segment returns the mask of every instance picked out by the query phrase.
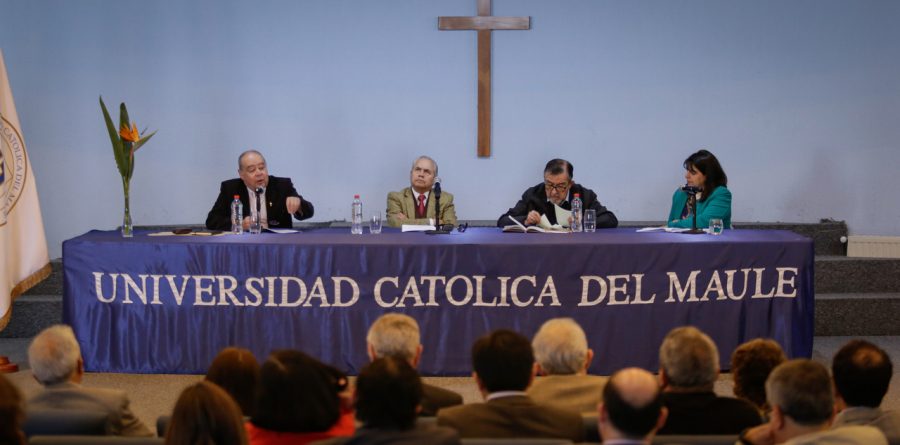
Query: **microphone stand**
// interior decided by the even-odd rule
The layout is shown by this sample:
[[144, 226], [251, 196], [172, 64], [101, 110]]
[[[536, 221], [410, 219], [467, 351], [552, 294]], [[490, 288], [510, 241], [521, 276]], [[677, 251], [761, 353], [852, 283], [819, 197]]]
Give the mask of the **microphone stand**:
[[[257, 214], [256, 223], [259, 227], [261, 233], [262, 230], [261, 213], [261, 194], [264, 188], [258, 187], [255, 189], [256, 201], [256, 216]], [[251, 217], [251, 224], [253, 222]]]
[[431, 230], [424, 232], [430, 235], [447, 234], [451, 233], [452, 229], [444, 230], [441, 223], [441, 210], [440, 203], [441, 191], [441, 187], [440, 182], [436, 182], [433, 188], [433, 192], [435, 200], [435, 230]]
[[696, 192], [693, 193], [689, 192], [689, 202], [688, 204], [693, 214], [692, 217], [692, 226], [691, 230], [683, 232], [689, 234], [705, 234], [705, 231], [697, 227], [697, 205]]

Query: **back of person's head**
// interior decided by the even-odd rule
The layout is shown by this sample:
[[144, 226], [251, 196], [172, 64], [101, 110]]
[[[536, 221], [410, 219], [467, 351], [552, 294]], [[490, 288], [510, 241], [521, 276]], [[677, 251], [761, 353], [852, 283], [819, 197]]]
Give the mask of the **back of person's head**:
[[766, 389], [769, 405], [774, 409], [778, 408], [784, 415], [790, 418], [799, 425], [808, 426], [817, 426], [827, 423], [832, 416], [834, 404], [831, 380], [828, 371], [823, 365], [808, 359], [796, 359], [785, 362], [774, 369], [766, 382]]
[[702, 148], [685, 159], [683, 165], [686, 170], [695, 169], [706, 176], [704, 187], [704, 199], [719, 186], [727, 186], [727, 176], [717, 158], [710, 152]]
[[61, 383], [70, 379], [78, 370], [78, 364], [81, 357], [80, 347], [74, 335], [72, 328], [66, 325], [54, 325], [40, 332], [33, 340], [28, 349], [29, 364], [35, 377], [41, 384], [46, 385]]
[[283, 432], [313, 432], [326, 431], [336, 423], [340, 416], [340, 407], [339, 392], [345, 388], [347, 383], [346, 376], [335, 368], [331, 367], [302, 352], [294, 350], [280, 350], [272, 353], [261, 367], [257, 396], [256, 410], [251, 420], [254, 425], [264, 429]]
[[388, 313], [381, 316], [370, 326], [367, 336], [367, 342], [371, 347], [376, 357], [395, 357], [412, 362], [416, 356], [420, 345], [420, 331], [417, 322], [410, 316], [398, 313]]
[[646, 371], [638, 368], [626, 368], [613, 374], [604, 389], [602, 395], [603, 406], [613, 427], [627, 437], [635, 439], [644, 438], [654, 431], [660, 423], [660, 417], [664, 408], [661, 391], [653, 375]]
[[889, 387], [893, 371], [891, 359], [885, 351], [874, 344], [864, 340], [852, 340], [842, 347], [833, 358], [832, 367], [833, 378], [837, 392], [847, 405], [851, 407], [859, 406], [874, 408], [880, 406], [883, 399]]
[[566, 172], [570, 181], [573, 177], [574, 169], [573, 165], [569, 162], [563, 159], [556, 158], [551, 160], [545, 165], [544, 174], [547, 175], [556, 175]]
[[418, 373], [407, 361], [397, 357], [388, 356], [374, 360], [362, 369], [356, 381], [355, 404], [357, 417], [367, 428], [380, 429], [410, 429], [415, 425], [417, 410], [423, 396], [423, 387]]
[[235, 347], [228, 347], [219, 352], [212, 362], [206, 374], [206, 380], [214, 383], [227, 392], [235, 401], [245, 416], [252, 416], [254, 412], [255, 393], [260, 371], [260, 367], [255, 357], [249, 350]]
[[499, 329], [479, 338], [472, 347], [472, 361], [474, 370], [488, 392], [509, 391], [524, 391], [529, 385], [533, 376], [534, 358], [531, 346], [527, 338], [513, 331], [505, 329]]
[[165, 437], [165, 445], [248, 445], [248, 439], [244, 426], [243, 418], [239, 408], [232, 398], [222, 389], [213, 383], [206, 381], [200, 381], [184, 389], [178, 399], [172, 413]]
[[21, 426], [24, 421], [24, 416], [23, 403], [21, 395], [17, 388], [0, 373], [0, 444], [19, 445], [24, 445], [26, 442], [24, 434], [21, 429]]
[[738, 397], [749, 401], [761, 409], [766, 409], [766, 403], [765, 382], [772, 370], [777, 366], [787, 360], [785, 354], [778, 343], [770, 339], [755, 339], [740, 345], [731, 355], [731, 370], [734, 382], [734, 394]]
[[532, 345], [536, 361], [541, 367], [545, 374], [554, 375], [566, 375], [579, 373], [584, 370], [588, 357], [589, 352], [586, 336], [581, 327], [572, 318], [555, 318], [547, 321], [542, 325], [532, 340]]
[[718, 376], [719, 366], [719, 357], [717, 348], [711, 338], [695, 327], [686, 326], [673, 329], [667, 334], [660, 347], [659, 354], [660, 367], [665, 374], [668, 384], [673, 387], [685, 389], [695, 389], [699, 391], [711, 391]]

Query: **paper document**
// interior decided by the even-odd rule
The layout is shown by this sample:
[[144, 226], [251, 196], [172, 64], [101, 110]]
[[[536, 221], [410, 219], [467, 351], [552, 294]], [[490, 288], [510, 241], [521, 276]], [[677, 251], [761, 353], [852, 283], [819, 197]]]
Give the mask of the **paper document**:
[[[572, 213], [572, 212], [563, 208], [558, 205], [554, 204], [554, 207], [557, 224], [562, 227], [567, 228], [569, 227], [569, 223]], [[542, 225], [546, 218], [545, 214], [542, 218]], [[547, 223], [549, 226], [549, 221]]]
[[691, 230], [690, 228], [681, 228], [659, 227], [649, 227], [645, 228], [640, 228], [635, 231], [640, 233], [647, 232], [655, 232], [662, 231], [670, 233], [678, 233], [685, 232]]
[[424, 225], [402, 224], [402, 232], [422, 232], [430, 230], [435, 230], [435, 225]]

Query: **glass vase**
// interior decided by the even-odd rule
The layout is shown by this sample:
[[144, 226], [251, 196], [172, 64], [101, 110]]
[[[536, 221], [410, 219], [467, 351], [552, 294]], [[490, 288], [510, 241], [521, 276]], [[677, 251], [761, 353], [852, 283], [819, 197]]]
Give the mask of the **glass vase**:
[[133, 227], [132, 220], [130, 212], [129, 193], [129, 188], [126, 183], [124, 186], [124, 209], [123, 220], [121, 228], [121, 232], [122, 236], [128, 238], [133, 237]]

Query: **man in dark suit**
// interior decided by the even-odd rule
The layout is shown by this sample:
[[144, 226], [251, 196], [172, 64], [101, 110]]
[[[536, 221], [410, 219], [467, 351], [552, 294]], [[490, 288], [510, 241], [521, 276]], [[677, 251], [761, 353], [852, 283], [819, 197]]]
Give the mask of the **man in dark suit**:
[[583, 210], [593, 209], [596, 213], [596, 228], [612, 228], [617, 227], [618, 221], [614, 214], [601, 204], [593, 191], [574, 182], [573, 177], [574, 168], [568, 161], [561, 159], [553, 159], [545, 165], [543, 182], [526, 190], [517, 204], [500, 217], [497, 222], [497, 227], [502, 227], [513, 224], [509, 216], [526, 225], [537, 225], [541, 220], [541, 216], [545, 215], [551, 224], [558, 224], [568, 227], [568, 221], [556, 221], [555, 204], [566, 210], [571, 210], [571, 202], [576, 193], [580, 196]]
[[80, 349], [71, 327], [64, 325], [55, 325], [44, 330], [35, 337], [28, 349], [29, 364], [36, 380], [44, 386], [44, 390], [36, 394], [27, 401], [26, 412], [45, 410], [88, 411], [105, 413], [108, 417], [106, 434], [128, 436], [154, 436], [153, 432], [138, 419], [129, 408], [129, 399], [124, 391], [81, 386], [84, 369]]
[[663, 398], [668, 411], [668, 419], [658, 433], [662, 435], [679, 434], [702, 435], [714, 435], [737, 434], [743, 430], [760, 424], [762, 420], [756, 407], [747, 401], [729, 397], [719, 397], [714, 391], [714, 385], [718, 377], [720, 368], [718, 350], [711, 338], [695, 327], [687, 326], [673, 329], [665, 337], [659, 351], [659, 376], [664, 393]]
[[[414, 369], [418, 365], [423, 349], [420, 340], [420, 331], [417, 322], [408, 315], [396, 313], [387, 313], [378, 318], [370, 327], [367, 336], [367, 349], [370, 360], [386, 357], [394, 357], [407, 361]], [[463, 404], [462, 396], [454, 392], [435, 386], [422, 383], [424, 393], [421, 403], [421, 416], [435, 416], [440, 409], [451, 406]]]
[[222, 181], [219, 195], [206, 220], [206, 227], [211, 230], [231, 230], [231, 205], [235, 196], [239, 196], [243, 207], [243, 229], [248, 230], [251, 211], [257, 208], [257, 195], [256, 190], [260, 190], [259, 198], [262, 203], [259, 207], [261, 215], [260, 219], [263, 228], [292, 228], [292, 217], [301, 220], [313, 217], [314, 208], [311, 202], [305, 200], [298, 194], [289, 178], [269, 176], [266, 162], [261, 153], [255, 150], [247, 150], [239, 156], [238, 168], [239, 178]]
[[438, 413], [438, 424], [456, 429], [462, 438], [558, 438], [581, 442], [585, 438], [582, 418], [578, 413], [554, 408], [534, 403], [525, 391], [534, 379], [536, 367], [530, 343], [527, 338], [513, 331], [501, 329], [488, 334], [478, 339], [472, 347], [473, 376], [486, 402], [446, 408]]
[[362, 423], [362, 427], [356, 430], [352, 437], [335, 439], [325, 442], [329, 445], [343, 444], [352, 445], [386, 444], [403, 445], [431, 444], [438, 445], [460, 445], [459, 435], [452, 429], [431, 424], [416, 425], [417, 410], [423, 393], [421, 380], [417, 372], [407, 361], [394, 357], [377, 358], [362, 369], [356, 381], [356, 387], [354, 398], [357, 419]]

